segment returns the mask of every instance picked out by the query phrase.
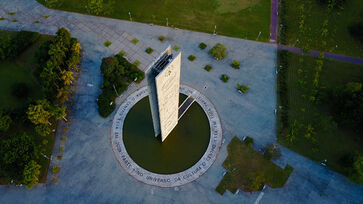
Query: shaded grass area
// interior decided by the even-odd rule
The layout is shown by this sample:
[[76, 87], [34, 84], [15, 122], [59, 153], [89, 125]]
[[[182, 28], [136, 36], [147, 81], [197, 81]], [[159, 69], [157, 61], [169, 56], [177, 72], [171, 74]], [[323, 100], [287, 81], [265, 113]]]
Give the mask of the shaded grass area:
[[[307, 47], [310, 49], [336, 53], [363, 58], [363, 44], [354, 38], [349, 34], [348, 27], [354, 23], [362, 21], [363, 15], [363, 1], [359, 0], [354, 0], [346, 1], [343, 5], [343, 10], [337, 8], [333, 9], [332, 14], [328, 16], [328, 8], [327, 4], [318, 4], [316, 0], [311, 0], [311, 6], [308, 6], [307, 1], [295, 1], [283, 0], [279, 7], [285, 7], [280, 9], [280, 22], [287, 30], [286, 35], [280, 32], [279, 41], [286, 45], [295, 46], [300, 48]], [[305, 15], [305, 26], [306, 31], [304, 36], [299, 36], [299, 23], [301, 2], [305, 2], [305, 6], [303, 14]], [[325, 39], [321, 35], [323, 24], [326, 19], [330, 20], [327, 26], [328, 31], [328, 35]], [[323, 45], [322, 41], [327, 41], [327, 45]]]
[[274, 188], [282, 187], [286, 182], [293, 169], [292, 167], [288, 165], [283, 169], [282, 169], [270, 161], [265, 159], [261, 154], [254, 150], [252, 146], [249, 146], [243, 142], [237, 137], [234, 137], [228, 145], [227, 148], [228, 152], [228, 156], [222, 165], [227, 171], [223, 178], [215, 190], [222, 195], [227, 190], [233, 193], [235, 193], [239, 187], [240, 188], [245, 191], [255, 191], [250, 189], [251, 182], [255, 173], [258, 173], [264, 177], [264, 182], [257, 184], [262, 188], [264, 183]]
[[[49, 159], [52, 152], [55, 134], [50, 134], [49, 136], [43, 137], [35, 133], [33, 124], [27, 119], [25, 112], [28, 106], [31, 101], [43, 98], [43, 95], [39, 84], [33, 73], [36, 71], [37, 67], [35, 56], [35, 52], [43, 42], [52, 38], [51, 36], [41, 35], [39, 39], [25, 50], [19, 56], [14, 59], [0, 62], [0, 108], [11, 115], [13, 121], [8, 131], [6, 132], [0, 132], [0, 139], [6, 139], [14, 135], [21, 135], [25, 132], [30, 137], [34, 138], [35, 145], [41, 145], [44, 150], [45, 154]], [[20, 100], [13, 95], [11, 90], [14, 85], [19, 83], [25, 83], [29, 89], [28, 99]], [[40, 157], [39, 159], [36, 159], [37, 163], [41, 165], [39, 178], [39, 182], [45, 182], [49, 164], [49, 160], [44, 157]], [[9, 178], [0, 178], [0, 184], [10, 183]], [[15, 34], [15, 32], [5, 31], [0, 30], [0, 35], [10, 34], [11, 35]], [[51, 129], [55, 129], [56, 126], [55, 121], [51, 121], [52, 125]], [[48, 140], [47, 144], [43, 146], [43, 140]]]
[[[311, 102], [308, 97], [303, 96], [313, 88], [314, 69], [317, 58], [309, 56], [302, 56], [292, 53], [288, 53], [287, 58], [288, 66], [286, 70], [286, 80], [287, 90], [286, 95], [288, 103], [287, 113], [288, 117], [287, 123], [288, 127], [283, 127], [282, 114], [284, 107], [279, 109], [277, 119], [277, 131], [278, 142], [283, 145], [300, 154], [319, 162], [327, 158], [327, 167], [348, 176], [348, 170], [346, 165], [342, 161], [345, 156], [355, 152], [363, 154], [363, 141], [359, 134], [352, 130], [339, 127], [330, 112], [326, 101], [315, 102]], [[323, 68], [320, 74], [320, 84], [319, 95], [324, 96], [329, 92], [333, 91], [349, 82], [363, 82], [363, 65], [333, 61], [325, 58]], [[279, 94], [278, 103], [279, 107], [284, 96], [281, 95], [281, 87], [278, 87]], [[288, 138], [294, 130], [295, 137], [291, 142]], [[299, 84], [299, 80], [307, 82], [302, 88]], [[310, 131], [311, 135], [307, 135], [309, 125], [314, 131]], [[281, 79], [282, 73], [279, 73], [279, 84]], [[281, 59], [278, 59], [279, 64]], [[303, 71], [299, 70], [301, 67]]]
[[[105, 0], [103, 16], [120, 19], [129, 20], [130, 18], [128, 12], [131, 12], [132, 20], [145, 23], [151, 23], [166, 26], [166, 18], [168, 18], [168, 25], [180, 28], [204, 32], [209, 33], [213, 33], [215, 24], [217, 27], [217, 34], [247, 39], [256, 40], [258, 34], [261, 30], [261, 37], [257, 40], [267, 42], [269, 39], [270, 13], [270, 6], [271, 2], [268, 0], [243, 0], [239, 1], [231, 0], [189, 0], [185, 1], [173, 0], [127, 0], [121, 1]], [[89, 13], [86, 9], [87, 1], [83, 0], [76, 1], [72, 0], [59, 0], [60, 3], [54, 7], [58, 9], [82, 13]], [[38, 2], [45, 4], [45, 0], [38, 0]]]

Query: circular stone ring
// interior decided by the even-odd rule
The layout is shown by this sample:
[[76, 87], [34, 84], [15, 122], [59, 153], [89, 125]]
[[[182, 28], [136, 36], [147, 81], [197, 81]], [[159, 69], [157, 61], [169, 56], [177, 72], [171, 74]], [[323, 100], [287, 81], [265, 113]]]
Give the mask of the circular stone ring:
[[149, 95], [149, 90], [147, 86], [141, 88], [130, 95], [126, 99], [120, 106], [115, 114], [111, 130], [111, 145], [116, 158], [125, 171], [134, 178], [146, 184], [162, 187], [174, 187], [186, 184], [195, 180], [205, 173], [209, 169], [216, 159], [220, 149], [222, 141], [222, 129], [220, 120], [217, 112], [213, 105], [205, 96], [195, 89], [181, 83], [179, 92], [188, 96], [192, 95], [196, 102], [200, 105], [206, 114], [209, 122], [210, 130], [210, 140], [206, 151], [198, 162], [188, 169], [179, 173], [171, 174], [159, 174], [151, 172], [142, 168], [131, 159], [126, 150], [123, 140], [123, 126], [125, 118], [132, 107], [143, 98]]

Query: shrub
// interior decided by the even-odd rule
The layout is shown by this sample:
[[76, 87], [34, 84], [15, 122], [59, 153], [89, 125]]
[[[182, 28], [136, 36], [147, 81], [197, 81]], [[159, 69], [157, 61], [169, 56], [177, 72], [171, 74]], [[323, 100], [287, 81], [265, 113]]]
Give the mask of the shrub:
[[4, 17], [0, 17], [0, 20], [5, 20], [5, 18]]
[[99, 95], [97, 103], [98, 105], [98, 109], [99, 113], [102, 117], [106, 117], [112, 113], [114, 111], [115, 107], [114, 98], [116, 97], [114, 91], [110, 90], [105, 90]]
[[11, 16], [15, 15], [15, 12], [9, 12], [8, 14]]
[[59, 152], [64, 152], [65, 148], [62, 144], [59, 148]]
[[60, 140], [63, 142], [66, 142], [67, 139], [66, 136], [62, 136]]
[[39, 22], [41, 21], [37, 20], [32, 23], [36, 24], [41, 23]]
[[348, 28], [350, 35], [362, 43], [363, 43], [363, 22], [357, 22], [359, 23], [355, 23], [349, 26]]
[[39, 135], [44, 137], [50, 134], [51, 132], [51, 127], [49, 125], [45, 124], [40, 124], [35, 127], [35, 132]]
[[133, 64], [134, 65], [137, 67], [141, 64], [140, 61], [136, 60]]
[[225, 83], [229, 80], [229, 77], [227, 75], [223, 74], [223, 76], [222, 74], [220, 79]]
[[98, 15], [102, 14], [104, 11], [103, 4], [103, 0], [88, 0], [88, 5], [89, 11], [91, 14]]
[[58, 178], [57, 177], [53, 177], [55, 178], [52, 178], [52, 183], [54, 184], [58, 182]]
[[180, 50], [180, 46], [176, 45], [175, 44], [173, 48], [175, 51], [179, 51]]
[[14, 84], [11, 88], [12, 89], [11, 91], [12, 95], [19, 99], [24, 99], [28, 98], [30, 90], [28, 87], [28, 85], [24, 83], [18, 83]]
[[189, 55], [188, 58], [188, 60], [193, 61], [197, 58], [193, 55]]
[[161, 35], [158, 37], [159, 41], [163, 42], [165, 40], [165, 36]]
[[212, 66], [210, 65], [206, 65], [204, 68], [205, 70], [209, 72], [212, 68]]
[[253, 138], [249, 137], [246, 137], [244, 141], [244, 143], [248, 146], [252, 146], [252, 145], [254, 142]]
[[123, 56], [127, 53], [123, 50], [121, 50], [119, 53], [120, 56]]
[[48, 140], [44, 139], [43, 141], [42, 139], [42, 144], [45, 145], [49, 144], [48, 143]]
[[107, 47], [109, 47], [112, 43], [109, 41], [107, 41], [103, 44]]
[[4, 131], [3, 132], [7, 131], [10, 126], [12, 122], [12, 121], [11, 117], [8, 115], [4, 115], [1, 109], [0, 112], [0, 131]]
[[245, 93], [249, 90], [251, 89], [249, 87], [244, 85], [239, 85], [241, 84], [237, 83], [237, 89], [243, 93]]
[[60, 167], [58, 166], [53, 166], [52, 169], [52, 173], [55, 174], [60, 172]]
[[213, 48], [209, 50], [209, 52], [215, 59], [220, 60], [226, 57], [227, 55], [227, 50], [225, 46], [223, 44], [217, 43]]
[[18, 22], [18, 20], [14, 18], [12, 21], [13, 22]]
[[148, 47], [145, 51], [146, 53], [151, 54], [154, 50], [152, 48]]
[[134, 38], [131, 40], [131, 44], [132, 43], [135, 45], [140, 41], [136, 38]]
[[199, 45], [199, 48], [203, 50], [208, 46], [204, 43], [202, 41]]
[[51, 16], [48, 15], [46, 16], [41, 16], [45, 19], [47, 19]]
[[281, 157], [281, 151], [276, 144], [272, 144], [268, 145], [265, 149], [264, 147], [264, 158], [268, 159], [269, 160], [273, 159], [271, 160], [277, 159]]
[[57, 155], [57, 159], [60, 160], [62, 160], [63, 156], [64, 155], [59, 154], [61, 155]]
[[240, 64], [239, 61], [235, 60], [234, 59], [231, 65], [233, 68], [238, 69], [240, 68]]

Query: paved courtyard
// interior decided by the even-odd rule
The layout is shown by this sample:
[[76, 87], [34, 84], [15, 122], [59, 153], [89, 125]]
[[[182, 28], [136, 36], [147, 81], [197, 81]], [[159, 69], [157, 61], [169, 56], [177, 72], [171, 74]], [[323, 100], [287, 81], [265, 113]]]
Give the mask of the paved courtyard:
[[[55, 34], [58, 27], [66, 27], [81, 42], [84, 52], [81, 76], [77, 83], [78, 87], [74, 100], [75, 104], [70, 117], [72, 122], [68, 125], [60, 124], [53, 154], [57, 156], [60, 136], [68, 136], [62, 161], [52, 159], [51, 166], [55, 164], [61, 167], [58, 184], [51, 184], [52, 176], [49, 172], [47, 183], [38, 185], [32, 190], [14, 186], [0, 186], [0, 203], [255, 203], [257, 199], [261, 203], [363, 203], [363, 187], [349, 182], [345, 177], [321, 166], [317, 163], [310, 160], [282, 147], [282, 156], [276, 163], [282, 167], [288, 163], [295, 168], [285, 186], [277, 189], [266, 188], [262, 193], [258, 192], [250, 194], [241, 192], [236, 195], [227, 192], [222, 196], [214, 191], [225, 171], [221, 165], [227, 155], [226, 147], [233, 136], [249, 136], [255, 139], [255, 148], [259, 149], [265, 145], [276, 142], [274, 109], [276, 104], [275, 76], [276, 45], [256, 42], [183, 30], [104, 18], [46, 9], [34, 0], [1, 0], [0, 5], [0, 16], [7, 18], [0, 22], [0, 29], [13, 30], [25, 29], [47, 34]], [[99, 86], [102, 80], [99, 68], [102, 58], [117, 53], [121, 50], [126, 51], [126, 55], [131, 62], [137, 60], [141, 62], [140, 68], [144, 69], [168, 44], [181, 46], [182, 56], [181, 82], [193, 87], [209, 98], [216, 108], [222, 122], [224, 142], [216, 161], [206, 173], [194, 182], [175, 188], [162, 188], [146, 185], [135, 180], [122, 170], [113, 154], [110, 142], [110, 132], [113, 114], [106, 119], [100, 118], [95, 101], [100, 92]], [[218, 41], [228, 47], [228, 58], [215, 62], [206, 51]], [[129, 94], [146, 85], [145, 81], [137, 85], [133, 83], [117, 101], [119, 105]], [[248, 85], [251, 89], [248, 93], [242, 96], [236, 90], [236, 83]], [[241, 61], [241, 69], [237, 70], [229, 67], [233, 59]], [[222, 73], [231, 77], [228, 83], [223, 83], [219, 78]], [[202, 52], [198, 47], [199, 42], [205, 42], [209, 47]], [[149, 56], [144, 50], [150, 46], [156, 51]], [[211, 72], [207, 72], [202, 68], [207, 64], [213, 65]], [[166, 35], [166, 40], [162, 44], [158, 39], [158, 35]], [[186, 58], [192, 54], [198, 58], [192, 63]], [[113, 44], [107, 48], [102, 44], [108, 40]], [[134, 38], [141, 40], [135, 45], [129, 42]], [[63, 132], [64, 127], [68, 128], [69, 132]], [[16, 12], [13, 16], [8, 15], [9, 12]], [[16, 18], [18, 22], [11, 21]], [[40, 23], [35, 24], [38, 19]]]

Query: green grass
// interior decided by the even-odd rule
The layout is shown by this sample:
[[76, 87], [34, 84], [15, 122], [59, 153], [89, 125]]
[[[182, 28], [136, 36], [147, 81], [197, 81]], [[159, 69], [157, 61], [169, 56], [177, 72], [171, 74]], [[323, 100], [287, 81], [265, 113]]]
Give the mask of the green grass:
[[132, 43], [135, 45], [140, 41], [136, 38], [134, 38], [131, 40], [131, 44]]
[[[212, 0], [184, 1], [177, 0], [163, 1], [131, 0], [125, 0], [123, 1], [111, 1], [114, 3], [105, 3], [106, 12], [103, 16], [119, 19], [129, 20], [128, 12], [130, 11], [134, 21], [146, 23], [151, 23], [165, 26], [166, 22], [165, 18], [168, 18], [170, 27], [199, 31], [209, 33], [213, 33], [215, 24], [217, 27], [217, 34], [248, 39], [255, 40], [259, 32], [263, 32], [258, 40], [267, 42], [269, 39], [270, 13], [270, 0], [243, 0], [239, 1], [233, 0]], [[87, 13], [86, 6], [87, 0], [76, 1], [72, 0], [63, 0], [63, 4], [59, 5], [56, 9], [66, 10], [83, 13]], [[44, 5], [45, 0], [37, 0]]]
[[[14, 59], [0, 62], [0, 108], [6, 111], [26, 110], [28, 104], [27, 100], [19, 100], [11, 94], [11, 87], [18, 83], [25, 83], [29, 88], [29, 98], [35, 100], [43, 98], [43, 95], [39, 84], [33, 73], [35, 72], [37, 68], [34, 53], [39, 47], [41, 43], [52, 38], [51, 36], [41, 35], [37, 42], [36, 42], [25, 50], [19, 56]], [[0, 139], [17, 134], [23, 134], [24, 131], [31, 137], [33, 137], [36, 145], [41, 145], [45, 150], [45, 154], [48, 158], [51, 155], [54, 142], [54, 134], [51, 134], [45, 137], [40, 136], [34, 132], [34, 127], [28, 122], [23, 122], [27, 120], [13, 118], [13, 122], [10, 127], [5, 136], [0, 134]], [[36, 160], [41, 166], [39, 178], [39, 182], [45, 182], [46, 177], [49, 164], [49, 160], [43, 157]], [[0, 35], [10, 34], [13, 35], [17, 32], [6, 31], [0, 30]], [[9, 182], [6, 178], [0, 178], [0, 185]], [[56, 124], [53, 120], [51, 129], [55, 129]], [[44, 140], [48, 141], [43, 144]]]
[[239, 188], [247, 192], [251, 191], [248, 187], [250, 182], [251, 174], [258, 172], [260, 172], [264, 177], [265, 182], [261, 183], [261, 189], [264, 183], [273, 188], [278, 188], [283, 186], [286, 182], [293, 169], [292, 167], [288, 165], [283, 169], [276, 165], [272, 162], [264, 158], [263, 156], [253, 149], [253, 147], [247, 145], [238, 138], [234, 137], [228, 145], [227, 148], [228, 152], [228, 156], [222, 165], [227, 171], [223, 178], [219, 184], [216, 189], [217, 192], [223, 195], [226, 190], [228, 190], [234, 194]]
[[106, 41], [105, 43], [104, 41], [104, 46], [109, 47], [112, 43], [110, 41]]
[[193, 55], [189, 55], [188, 58], [188, 60], [193, 61], [197, 58]]
[[[293, 126], [295, 119], [297, 122], [295, 126], [296, 135], [296, 139], [292, 144], [286, 140], [286, 135], [289, 130], [282, 130], [281, 114], [278, 114], [277, 129], [278, 142], [296, 152], [319, 162], [325, 159], [328, 159], [327, 167], [333, 170], [341, 173], [347, 175], [346, 168], [342, 165], [340, 160], [343, 156], [356, 151], [363, 154], [363, 140], [359, 139], [359, 135], [351, 130], [341, 128], [336, 125], [329, 111], [327, 106], [324, 102], [318, 103], [313, 103], [307, 98], [303, 97], [307, 90], [311, 90], [316, 58], [308, 56], [303, 57], [304, 61], [299, 63], [300, 56], [296, 54], [290, 53], [288, 59], [287, 81], [288, 113], [288, 122], [290, 130]], [[363, 66], [355, 64], [328, 60], [324, 60], [324, 65], [320, 77], [320, 85], [325, 88], [319, 93], [322, 95], [339, 87], [344, 85], [348, 82], [354, 81], [358, 82], [363, 80]], [[313, 127], [315, 132], [312, 136], [316, 139], [316, 143], [305, 138], [306, 130], [309, 124]], [[304, 88], [298, 85], [298, 80], [304, 75], [307, 77], [303, 80], [307, 82]], [[299, 67], [303, 68], [304, 72], [299, 74]], [[279, 97], [278, 106], [280, 105], [281, 100]]]
[[[344, 10], [340, 11], [337, 9], [333, 9], [333, 15], [328, 17], [329, 23], [327, 28], [328, 28], [329, 33], [326, 39], [328, 45], [324, 46], [322, 44], [323, 39], [320, 34], [323, 22], [327, 17], [327, 7], [318, 4], [316, 0], [312, 0], [311, 9], [305, 9], [306, 18], [305, 23], [307, 29], [306, 36], [300, 37], [298, 36], [299, 24], [299, 6], [301, 3], [297, 1], [293, 1], [285, 0], [283, 5], [286, 9], [286, 15], [280, 18], [281, 23], [287, 26], [287, 32], [285, 41], [287, 45], [294, 45], [299, 48], [306, 46], [310, 49], [331, 52], [363, 58], [363, 44], [351, 37], [347, 28], [353, 23], [361, 21], [363, 17], [363, 1], [359, 0], [352, 0], [348, 1], [343, 5]], [[295, 41], [300, 38], [298, 43]]]

